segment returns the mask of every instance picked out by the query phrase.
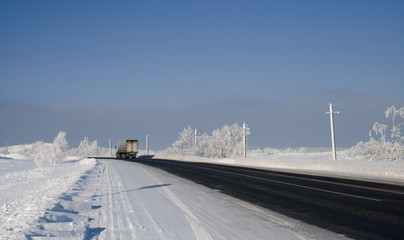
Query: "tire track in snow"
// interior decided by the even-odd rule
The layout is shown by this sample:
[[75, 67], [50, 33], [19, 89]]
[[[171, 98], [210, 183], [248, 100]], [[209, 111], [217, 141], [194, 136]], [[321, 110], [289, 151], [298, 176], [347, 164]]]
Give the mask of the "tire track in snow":
[[[183, 213], [192, 230], [194, 233], [197, 240], [211, 240], [213, 239], [209, 233], [207, 231], [198, 217], [196, 217], [188, 207], [171, 191], [167, 188], [163, 188], [159, 191], [163, 191], [169, 198]], [[143, 170], [158, 184], [164, 184], [147, 171], [147, 168]]]
[[128, 213], [133, 211], [127, 196], [122, 187], [119, 177], [114, 174], [108, 163], [104, 163], [104, 166], [102, 170], [102, 189], [101, 202], [105, 201], [107, 202], [102, 204], [101, 212], [103, 223], [100, 224], [106, 226], [106, 229], [100, 235], [99, 239], [136, 239], [137, 232]]
[[108, 238], [115, 239], [116, 239], [115, 232], [115, 221], [113, 221], [114, 218], [111, 210], [113, 207], [112, 197], [111, 193], [112, 193], [110, 178], [109, 174], [109, 167], [108, 165], [104, 165], [103, 172], [103, 182], [104, 189], [103, 193], [105, 193], [107, 197], [107, 203], [108, 209], [103, 209], [108, 211], [106, 215], [105, 213], [105, 223], [110, 223], [110, 227], [106, 229], [105, 233], [108, 233]]
[[[151, 224], [153, 228], [160, 238], [157, 238], [162, 240], [165, 239], [170, 239], [165, 235], [164, 234], [163, 230], [160, 226], [150, 214], [148, 209], [144, 205], [140, 200], [137, 204], [139, 205], [138, 214], [140, 214], [147, 217], [148, 220]], [[142, 227], [141, 228], [142, 230], [146, 230], [148, 228]]]

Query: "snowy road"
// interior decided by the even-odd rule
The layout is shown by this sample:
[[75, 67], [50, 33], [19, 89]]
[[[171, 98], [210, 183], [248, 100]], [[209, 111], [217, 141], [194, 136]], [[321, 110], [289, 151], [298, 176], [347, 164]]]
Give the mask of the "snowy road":
[[136, 161], [150, 166], [157, 167], [207, 186], [214, 189], [218, 189], [222, 192], [278, 212], [314, 225], [356, 238], [375, 239], [392, 239], [401, 238], [404, 233], [403, 209], [404, 205], [404, 186], [324, 176], [319, 176], [278, 171], [201, 163], [194, 163], [156, 159], [136, 160]]
[[21, 239], [38, 240], [61, 239], [148, 239], [171, 239], [175, 240], [206, 239], [246, 239], [347, 239], [346, 237], [296, 220], [232, 197], [153, 167], [138, 163], [113, 159], [78, 159], [64, 162], [55, 166], [44, 168], [36, 168], [33, 164], [33, 160], [20, 160], [2, 158], [0, 164], [0, 239]]
[[88, 179], [87, 187], [92, 185], [96, 192], [93, 196], [93, 215], [89, 230], [94, 231], [87, 236], [100, 239], [193, 239], [315, 239], [344, 239], [344, 237], [318, 228], [310, 226], [220, 193], [216, 191], [175, 176], [160, 170], [137, 163], [117, 160], [98, 160], [101, 162], [94, 171], [99, 173]]

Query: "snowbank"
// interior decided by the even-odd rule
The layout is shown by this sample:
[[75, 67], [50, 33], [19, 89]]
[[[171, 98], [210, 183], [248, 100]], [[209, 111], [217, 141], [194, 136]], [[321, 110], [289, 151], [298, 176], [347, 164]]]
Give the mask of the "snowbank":
[[46, 210], [54, 206], [59, 196], [70, 189], [75, 182], [87, 171], [93, 168], [96, 164], [96, 160], [87, 158], [82, 159], [72, 158], [57, 165], [40, 168], [36, 167], [33, 159], [14, 159], [9, 157], [0, 157], [0, 239], [25, 239], [24, 229], [29, 229], [33, 223], [43, 215]]

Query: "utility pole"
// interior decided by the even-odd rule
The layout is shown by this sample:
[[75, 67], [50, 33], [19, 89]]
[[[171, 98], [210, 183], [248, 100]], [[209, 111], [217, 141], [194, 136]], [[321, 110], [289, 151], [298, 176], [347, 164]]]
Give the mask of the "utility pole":
[[341, 112], [337, 111], [333, 112], [333, 108], [331, 103], [329, 103], [329, 112], [324, 113], [326, 114], [330, 114], [331, 133], [332, 144], [333, 158], [335, 160], [337, 160], [336, 151], [335, 137], [334, 124], [333, 114], [338, 114]]
[[243, 138], [244, 154], [244, 158], [247, 158], [247, 138], [246, 127], [246, 123], [243, 123]]
[[112, 158], [113, 154], [112, 156], [112, 151], [111, 138], [109, 138], [109, 143], [110, 155]]
[[197, 129], [195, 129], [194, 136], [194, 151], [196, 154], [197, 146]]
[[149, 154], [149, 136], [147, 133], [146, 138], [146, 156], [150, 155]]

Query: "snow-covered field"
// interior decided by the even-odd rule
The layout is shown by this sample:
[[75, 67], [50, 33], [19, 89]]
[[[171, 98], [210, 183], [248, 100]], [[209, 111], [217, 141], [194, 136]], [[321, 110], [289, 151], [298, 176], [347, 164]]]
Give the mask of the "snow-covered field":
[[[115, 160], [98, 160], [91, 158], [83, 158], [71, 157], [59, 164], [40, 168], [36, 167], [33, 159], [28, 157], [29, 145], [0, 148], [0, 239], [57, 239], [246, 239], [343, 239], [344, 237], [300, 222], [222, 194], [216, 191], [169, 174], [163, 171], [139, 164]], [[345, 156], [343, 151], [338, 153], [339, 161], [333, 161], [330, 152], [281, 152], [274, 154], [268, 154], [260, 150], [250, 151], [248, 159], [210, 159], [180, 156], [158, 156], [174, 159], [282, 169], [326, 175], [340, 175], [392, 182], [404, 185], [404, 162], [380, 162], [357, 159], [353, 160]]]

